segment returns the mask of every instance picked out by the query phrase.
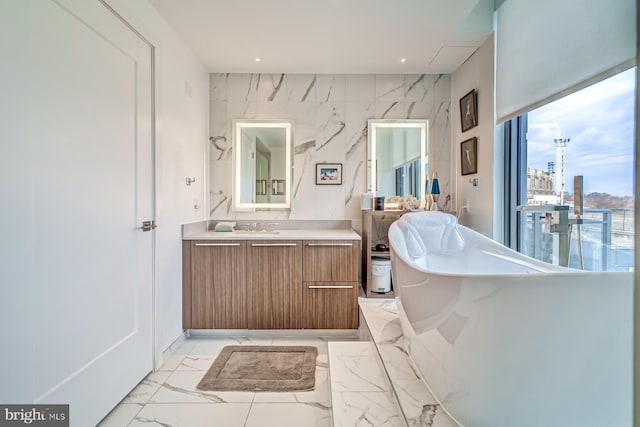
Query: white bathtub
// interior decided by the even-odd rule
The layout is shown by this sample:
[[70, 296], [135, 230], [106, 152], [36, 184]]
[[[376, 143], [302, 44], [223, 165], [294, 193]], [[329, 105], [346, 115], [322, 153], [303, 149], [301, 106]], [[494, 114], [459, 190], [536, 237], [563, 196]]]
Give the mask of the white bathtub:
[[439, 212], [407, 213], [389, 228], [393, 279], [407, 350], [427, 385], [447, 412], [461, 425], [472, 427], [511, 427], [632, 426], [632, 329], [633, 273], [592, 273], [554, 266], [530, 258], [509, 249], [482, 235], [456, 223], [456, 217]]

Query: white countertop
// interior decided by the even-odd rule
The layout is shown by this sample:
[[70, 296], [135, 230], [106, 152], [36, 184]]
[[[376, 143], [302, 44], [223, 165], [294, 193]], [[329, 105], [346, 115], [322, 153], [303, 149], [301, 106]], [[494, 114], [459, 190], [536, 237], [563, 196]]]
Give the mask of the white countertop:
[[183, 240], [361, 240], [361, 238], [355, 231], [348, 229], [288, 229], [284, 230], [278, 230], [274, 232], [252, 232], [244, 231], [226, 232], [204, 231], [191, 233], [183, 237]]

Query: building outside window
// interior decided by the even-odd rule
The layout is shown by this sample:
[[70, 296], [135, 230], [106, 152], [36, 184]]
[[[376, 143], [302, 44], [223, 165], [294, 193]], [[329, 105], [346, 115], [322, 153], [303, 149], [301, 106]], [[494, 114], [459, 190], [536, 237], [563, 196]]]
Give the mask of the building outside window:
[[[627, 271], [633, 269], [634, 249], [634, 210], [635, 72], [635, 67], [528, 113], [522, 122], [526, 127], [522, 143], [520, 162], [526, 164], [526, 170], [520, 165], [520, 176], [526, 180], [526, 193], [519, 196], [520, 203], [530, 205], [568, 205], [570, 222], [569, 267], [595, 271]], [[557, 260], [559, 248], [557, 234], [550, 225], [558, 218], [542, 212], [525, 211], [518, 214], [518, 249], [525, 254], [549, 262]], [[575, 216], [574, 176], [583, 176], [583, 214]], [[520, 191], [524, 192], [525, 186], [519, 185]]]

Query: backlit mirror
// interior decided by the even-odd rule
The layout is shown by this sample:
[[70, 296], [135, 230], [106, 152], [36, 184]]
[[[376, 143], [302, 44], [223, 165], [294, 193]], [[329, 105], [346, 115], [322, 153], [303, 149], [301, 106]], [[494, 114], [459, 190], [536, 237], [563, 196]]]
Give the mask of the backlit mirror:
[[233, 124], [234, 130], [233, 145], [234, 209], [238, 211], [275, 209], [291, 209], [292, 155], [292, 121], [280, 120], [234, 120]]
[[417, 198], [424, 205], [426, 179], [428, 175], [427, 140], [428, 130], [428, 120], [368, 120], [368, 189], [378, 196], [384, 196], [388, 199], [393, 196], [405, 196], [410, 194]]

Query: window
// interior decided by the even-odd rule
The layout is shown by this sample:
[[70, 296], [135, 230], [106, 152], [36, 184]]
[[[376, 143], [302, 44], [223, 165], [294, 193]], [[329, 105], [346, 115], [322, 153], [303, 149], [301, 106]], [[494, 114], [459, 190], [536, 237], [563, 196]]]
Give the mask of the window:
[[419, 200], [421, 196], [420, 167], [421, 163], [420, 158], [405, 164], [395, 169], [395, 194], [405, 196], [411, 194]]
[[[505, 126], [511, 161], [516, 167], [511, 168], [512, 193], [517, 194], [509, 210], [513, 213], [515, 204], [520, 205], [520, 211], [515, 216], [515, 245], [520, 252], [548, 262], [561, 263], [563, 249], [568, 256], [568, 266], [595, 271], [625, 271], [633, 269], [634, 249], [634, 196], [635, 92], [635, 69], [630, 69], [521, 116]], [[541, 206], [561, 205], [569, 207], [569, 248], [563, 248], [559, 223], [561, 214]], [[582, 176], [583, 199], [583, 212], [579, 212], [579, 197], [574, 188], [575, 176]]]

